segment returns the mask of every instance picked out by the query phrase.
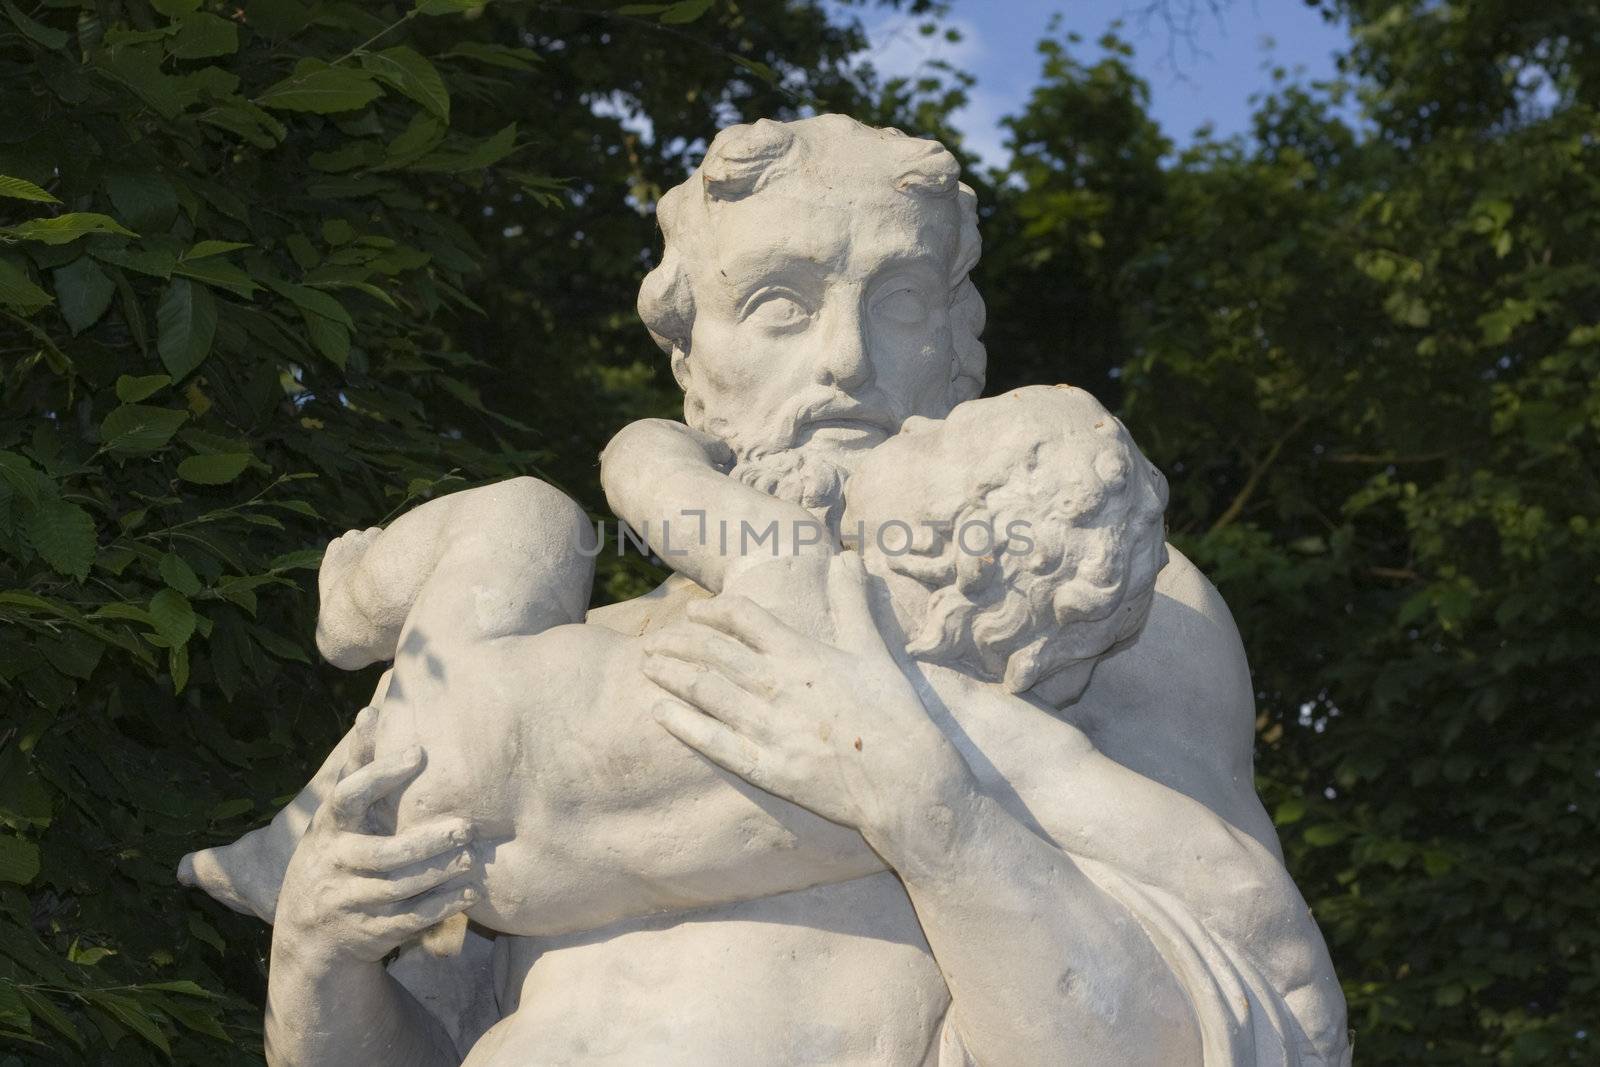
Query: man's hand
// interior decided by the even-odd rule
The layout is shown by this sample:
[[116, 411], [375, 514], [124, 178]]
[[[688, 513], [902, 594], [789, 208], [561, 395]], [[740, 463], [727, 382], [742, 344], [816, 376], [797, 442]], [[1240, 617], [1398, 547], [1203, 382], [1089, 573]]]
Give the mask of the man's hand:
[[646, 675], [673, 697], [656, 707], [658, 722], [680, 740], [739, 777], [829, 819], [859, 829], [890, 864], [903, 834], [925, 835], [949, 823], [950, 806], [968, 803], [977, 788], [971, 770], [928, 714], [882, 638], [873, 619], [860, 556], [849, 552], [833, 560], [827, 577], [837, 648], [798, 633], [746, 598], [727, 595], [688, 606], [689, 622], [664, 629], [647, 643]]
[[406, 941], [470, 907], [481, 895], [477, 883], [482, 876], [472, 847], [473, 827], [464, 819], [441, 819], [389, 835], [374, 833], [369, 811], [378, 801], [401, 790], [424, 766], [424, 754], [416, 747], [375, 760], [373, 747], [377, 710], [369, 707], [360, 714], [353, 730], [350, 754], [338, 784], [318, 811], [289, 864], [280, 894], [275, 921], [275, 941], [297, 955], [336, 963], [343, 961], [376, 962]]

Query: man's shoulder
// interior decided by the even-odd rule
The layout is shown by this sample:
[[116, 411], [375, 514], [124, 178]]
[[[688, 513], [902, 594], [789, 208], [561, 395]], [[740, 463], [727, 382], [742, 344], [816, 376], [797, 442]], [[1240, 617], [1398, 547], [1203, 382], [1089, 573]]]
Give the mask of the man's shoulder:
[[1253, 791], [1254, 695], [1243, 645], [1232, 616], [1218, 591], [1182, 553], [1171, 548], [1169, 563], [1159, 576], [1149, 618], [1135, 642], [1102, 660], [1081, 700], [1062, 714], [1086, 733], [1097, 749], [1120, 763], [1195, 798], [1262, 841], [1277, 845]]
[[586, 616], [587, 623], [604, 627], [628, 636], [639, 636], [657, 629], [682, 615], [687, 604], [693, 600], [706, 598], [712, 595], [691, 580], [679, 575], [673, 575], [647, 594], [629, 600], [591, 609]]

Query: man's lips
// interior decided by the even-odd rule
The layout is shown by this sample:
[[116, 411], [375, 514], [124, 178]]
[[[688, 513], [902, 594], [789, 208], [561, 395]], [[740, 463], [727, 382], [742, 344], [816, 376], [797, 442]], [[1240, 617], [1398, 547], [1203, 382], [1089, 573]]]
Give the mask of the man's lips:
[[845, 430], [889, 436], [898, 430], [897, 422], [884, 413], [857, 402], [842, 400], [831, 400], [804, 411], [796, 426], [799, 430], [814, 433], [820, 430]]
[[800, 428], [799, 443], [818, 439], [840, 444], [857, 444], [874, 443], [886, 439], [890, 434], [875, 422], [836, 417], [810, 421]]

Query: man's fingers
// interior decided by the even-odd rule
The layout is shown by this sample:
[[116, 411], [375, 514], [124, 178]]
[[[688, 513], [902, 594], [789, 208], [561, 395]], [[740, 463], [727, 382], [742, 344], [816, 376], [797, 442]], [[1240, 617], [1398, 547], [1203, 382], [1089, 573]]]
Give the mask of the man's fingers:
[[717, 671], [737, 685], [756, 695], [770, 696], [776, 688], [770, 670], [758, 654], [710, 627], [688, 621], [670, 626], [647, 639], [644, 650], [652, 655], [669, 657]]
[[345, 869], [361, 872], [389, 872], [430, 859], [468, 844], [473, 838], [472, 828], [466, 820], [453, 818], [440, 820], [390, 835], [343, 834], [338, 842], [336, 860]]
[[415, 745], [404, 750], [372, 761], [347, 776], [337, 784], [330, 799], [330, 807], [335, 824], [346, 830], [361, 830], [368, 811], [374, 803], [396, 791], [414, 778], [424, 765], [423, 751]]
[[340, 775], [341, 780], [373, 761], [375, 754], [376, 732], [378, 711], [376, 707], [369, 705], [359, 712], [349, 734], [350, 742], [345, 763]]
[[708, 600], [691, 602], [685, 610], [688, 618], [722, 632], [759, 652], [780, 654], [791, 650], [800, 636], [777, 618], [744, 596], [723, 594]]
[[759, 787], [765, 787], [761, 769], [760, 751], [755, 745], [721, 723], [676, 701], [661, 701], [654, 707], [654, 715], [661, 726], [681, 742], [730, 772]]
[[477, 886], [450, 884], [435, 890], [421, 897], [390, 906], [391, 916], [381, 921], [381, 936], [386, 942], [397, 943], [402, 942], [455, 915], [467, 910], [481, 898], [482, 892]]
[[736, 685], [717, 672], [664, 656], [647, 655], [643, 663], [643, 674], [658, 686], [685, 703], [735, 729], [751, 731], [760, 722], [760, 716], [754, 713], [763, 699]]
[[847, 551], [830, 560], [827, 582], [830, 611], [835, 631], [834, 646], [849, 651], [882, 648], [885, 644], [872, 613], [867, 575], [860, 553]]
[[419, 864], [413, 864], [384, 877], [363, 878], [358, 892], [366, 901], [376, 904], [390, 904], [402, 902], [429, 892], [444, 885], [474, 874], [477, 863], [469, 845], [452, 852], [447, 852]]

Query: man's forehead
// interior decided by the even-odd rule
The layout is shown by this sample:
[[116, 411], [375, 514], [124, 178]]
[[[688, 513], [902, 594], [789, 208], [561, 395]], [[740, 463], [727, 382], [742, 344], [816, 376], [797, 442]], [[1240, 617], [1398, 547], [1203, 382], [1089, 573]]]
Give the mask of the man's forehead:
[[738, 203], [717, 205], [712, 214], [711, 250], [721, 275], [733, 286], [768, 272], [808, 265], [822, 273], [871, 271], [886, 263], [921, 264], [943, 274], [955, 252], [959, 218], [953, 202], [909, 196], [887, 188], [876, 195], [806, 195], [768, 189]]

